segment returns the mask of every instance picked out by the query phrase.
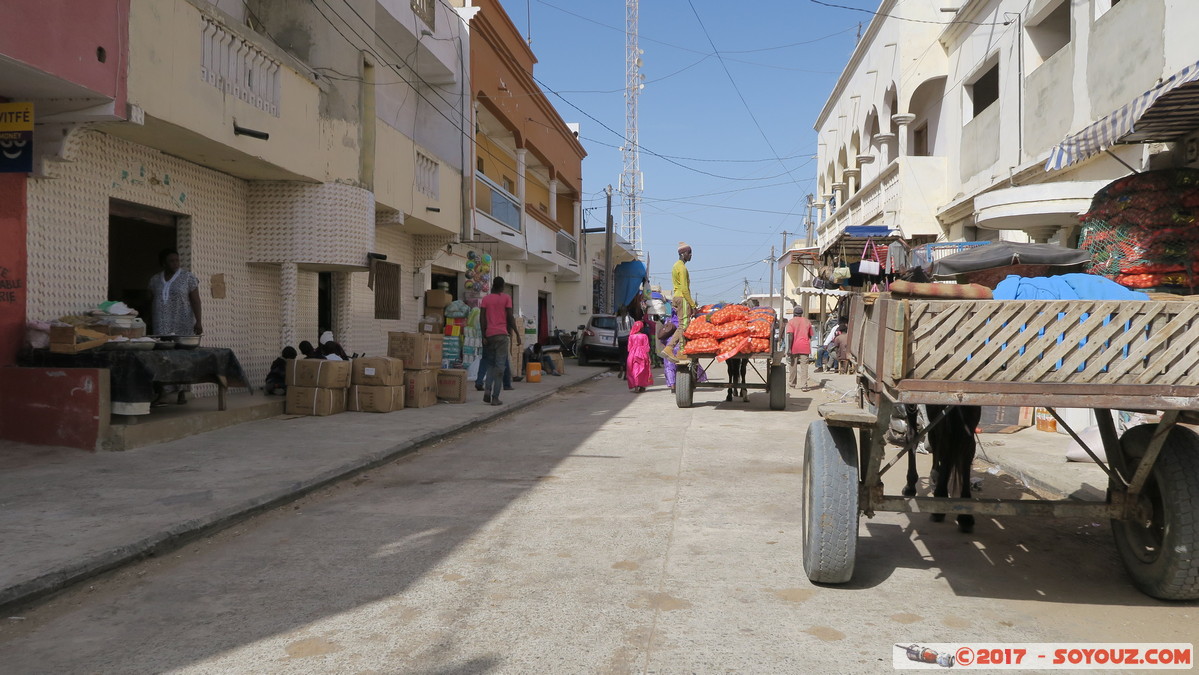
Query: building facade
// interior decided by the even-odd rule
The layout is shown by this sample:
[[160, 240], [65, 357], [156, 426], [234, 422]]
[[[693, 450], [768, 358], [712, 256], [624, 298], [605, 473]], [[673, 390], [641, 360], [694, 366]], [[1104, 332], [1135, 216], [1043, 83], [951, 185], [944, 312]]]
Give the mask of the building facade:
[[[471, 253], [494, 255], [494, 272], [512, 280], [521, 314], [541, 320], [541, 331], [577, 326], [576, 316], [590, 312], [591, 289], [579, 233], [582, 147], [530, 78], [535, 59], [497, 2], [462, 2], [354, 0], [337, 3], [299, 3], [282, 0], [110, 0], [87, 4], [51, 0], [23, 4], [0, 29], [0, 100], [32, 102], [36, 115], [33, 172], [0, 174], [0, 278], [21, 292], [0, 296], [0, 363], [15, 363], [27, 320], [48, 321], [86, 311], [107, 300], [122, 300], [144, 312], [149, 307], [148, 280], [158, 269], [158, 251], [174, 248], [200, 281], [206, 346], [231, 347], [256, 385], [282, 348], [330, 331], [349, 353], [384, 354], [389, 331], [414, 331], [421, 318], [425, 290], [445, 286], [457, 299], [471, 299]], [[484, 59], [471, 59], [476, 44]]]
[[1199, 5], [1181, 0], [969, 0], [949, 9], [939, 2], [883, 0], [816, 122], [820, 160], [818, 245], [823, 252], [834, 252], [862, 226], [879, 226], [910, 243], [1007, 239], [1074, 244], [1079, 218], [1098, 188], [1132, 171], [1190, 162], [1170, 146], [1116, 145], [1109, 152], [1057, 171], [1045, 171], [1046, 158], [1062, 139], [1092, 124], [1199, 59], [1199, 50], [1184, 27], [1199, 25]]

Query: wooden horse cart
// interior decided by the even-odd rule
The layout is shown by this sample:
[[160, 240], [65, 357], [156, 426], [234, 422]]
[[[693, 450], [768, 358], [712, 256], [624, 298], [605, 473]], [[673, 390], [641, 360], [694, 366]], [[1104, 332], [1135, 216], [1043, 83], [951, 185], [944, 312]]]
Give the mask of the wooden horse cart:
[[[1199, 599], [1199, 435], [1178, 423], [1199, 422], [1199, 302], [1143, 301], [948, 300], [899, 299], [883, 293], [874, 301], [858, 296], [851, 305], [850, 350], [859, 365], [859, 403], [821, 406], [822, 419], [811, 424], [805, 440], [803, 510], [804, 568], [812, 582], [845, 583], [853, 576], [859, 518], [881, 511], [1008, 516], [1110, 518], [1119, 554], [1135, 585], [1147, 595], [1164, 599]], [[995, 500], [885, 495], [881, 477], [899, 458], [884, 466], [885, 432], [898, 405], [1035, 406], [1048, 409], [1109, 476], [1106, 501]], [[1102, 461], [1057, 414], [1056, 408], [1094, 408], [1107, 461]], [[1119, 435], [1112, 411], [1161, 412], [1160, 422], [1131, 428]], [[926, 430], [910, 434], [899, 455], [912, 452]]]

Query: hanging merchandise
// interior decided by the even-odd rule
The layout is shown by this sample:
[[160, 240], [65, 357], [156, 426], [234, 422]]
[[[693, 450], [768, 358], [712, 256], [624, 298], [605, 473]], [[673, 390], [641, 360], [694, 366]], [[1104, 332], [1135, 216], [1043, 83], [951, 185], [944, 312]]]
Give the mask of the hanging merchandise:
[[859, 264], [859, 273], [865, 275], [876, 276], [881, 273], [881, 263], [877, 248], [871, 237], [867, 241], [863, 249], [861, 260]]

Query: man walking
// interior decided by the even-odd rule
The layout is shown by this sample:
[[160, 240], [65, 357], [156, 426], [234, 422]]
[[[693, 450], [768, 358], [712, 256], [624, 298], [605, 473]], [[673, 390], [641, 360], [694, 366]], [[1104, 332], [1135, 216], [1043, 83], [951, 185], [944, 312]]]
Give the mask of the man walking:
[[787, 344], [789, 345], [790, 365], [789, 385], [793, 390], [796, 386], [797, 373], [802, 383], [802, 390], [809, 391], [809, 375], [808, 371], [812, 337], [814, 336], [814, 329], [811, 323], [803, 314], [803, 307], [798, 305], [793, 310], [793, 317], [786, 326]]
[[480, 301], [480, 319], [483, 330], [484, 357], [487, 361], [489, 368], [484, 381], [484, 402], [495, 406], [502, 405], [499, 397], [505, 370], [508, 366], [510, 342], [509, 334], [515, 334], [519, 343], [511, 298], [504, 293], [505, 283], [503, 277], [496, 277], [492, 283], [492, 292]]

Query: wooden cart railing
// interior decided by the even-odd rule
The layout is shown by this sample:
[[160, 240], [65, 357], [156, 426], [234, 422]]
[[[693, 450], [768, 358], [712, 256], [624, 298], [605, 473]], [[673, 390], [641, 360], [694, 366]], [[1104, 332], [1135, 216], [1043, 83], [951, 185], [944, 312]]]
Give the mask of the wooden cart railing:
[[991, 405], [1014, 405], [1035, 394], [1039, 405], [1050, 407], [1085, 407], [1172, 410], [1199, 409], [1199, 303], [1150, 301], [900, 300], [883, 294], [871, 306], [861, 297], [854, 298], [850, 324], [850, 350], [876, 391], [896, 402]]

